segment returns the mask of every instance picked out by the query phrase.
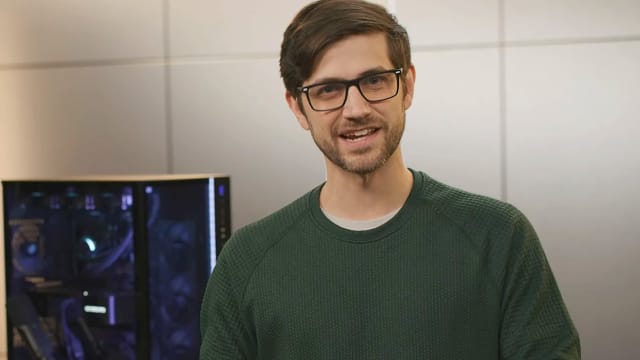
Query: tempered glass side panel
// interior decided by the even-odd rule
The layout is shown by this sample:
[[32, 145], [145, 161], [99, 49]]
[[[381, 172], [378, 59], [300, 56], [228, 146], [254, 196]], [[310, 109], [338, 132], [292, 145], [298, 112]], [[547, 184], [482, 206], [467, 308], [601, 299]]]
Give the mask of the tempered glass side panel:
[[199, 328], [199, 315], [200, 303], [209, 274], [211, 247], [210, 237], [212, 200], [209, 179], [170, 181], [150, 183], [145, 187], [146, 211], [148, 215], [147, 228], [149, 259], [149, 288], [150, 349], [151, 359], [197, 359], [200, 341]]
[[[135, 261], [133, 249], [134, 235], [132, 185], [124, 183], [84, 182], [3, 182], [4, 199], [7, 297], [26, 295], [37, 314], [61, 358], [69, 357], [71, 351], [88, 359], [111, 353], [133, 359], [135, 355], [135, 309], [133, 299], [135, 295], [134, 269]], [[24, 335], [13, 329], [9, 339], [9, 354], [11, 359], [20, 359], [25, 353]]]

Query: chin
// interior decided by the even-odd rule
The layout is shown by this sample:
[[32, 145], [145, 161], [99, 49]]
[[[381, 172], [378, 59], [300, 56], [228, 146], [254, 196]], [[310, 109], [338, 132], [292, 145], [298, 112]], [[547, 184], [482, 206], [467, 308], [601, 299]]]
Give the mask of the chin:
[[345, 171], [360, 175], [365, 175], [370, 174], [376, 171], [382, 167], [386, 162], [388, 158], [377, 159], [368, 161], [352, 162], [351, 163], [345, 162], [341, 164], [336, 164], [340, 167]]

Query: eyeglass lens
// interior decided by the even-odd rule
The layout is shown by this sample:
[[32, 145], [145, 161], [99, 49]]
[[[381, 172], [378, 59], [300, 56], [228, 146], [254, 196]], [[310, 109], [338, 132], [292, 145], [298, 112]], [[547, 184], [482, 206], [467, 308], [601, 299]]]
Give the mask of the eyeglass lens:
[[[356, 85], [364, 98], [370, 102], [382, 101], [392, 97], [397, 94], [399, 83], [397, 74], [393, 72], [386, 72], [371, 75], [358, 79]], [[313, 109], [320, 111], [334, 109], [342, 107], [346, 101], [347, 93], [347, 88], [352, 84], [346, 81], [342, 82], [327, 83], [309, 87], [308, 94], [309, 102]]]

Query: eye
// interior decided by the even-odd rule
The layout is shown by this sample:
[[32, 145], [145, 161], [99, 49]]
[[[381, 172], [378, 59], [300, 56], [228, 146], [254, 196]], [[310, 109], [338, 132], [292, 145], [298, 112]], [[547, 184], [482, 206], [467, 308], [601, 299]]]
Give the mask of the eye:
[[380, 75], [375, 75], [365, 78], [364, 81], [365, 83], [370, 85], [372, 84], [376, 84], [382, 81], [383, 81], [382, 76]]
[[361, 80], [361, 86], [367, 87], [368, 88], [374, 88], [383, 87], [387, 84], [388, 80], [388, 74], [375, 74], [370, 76], [369, 76]]
[[316, 86], [310, 89], [311, 91], [311, 95], [315, 97], [329, 97], [341, 93], [344, 88], [344, 85], [340, 83], [330, 83]]

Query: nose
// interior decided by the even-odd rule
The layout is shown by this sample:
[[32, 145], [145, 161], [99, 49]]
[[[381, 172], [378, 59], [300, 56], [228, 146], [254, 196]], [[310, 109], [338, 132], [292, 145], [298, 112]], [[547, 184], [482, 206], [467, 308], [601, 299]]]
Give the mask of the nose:
[[364, 98], [357, 87], [358, 86], [352, 85], [347, 90], [347, 98], [343, 108], [343, 114], [346, 118], [355, 119], [361, 118], [369, 114], [371, 110], [369, 102]]

